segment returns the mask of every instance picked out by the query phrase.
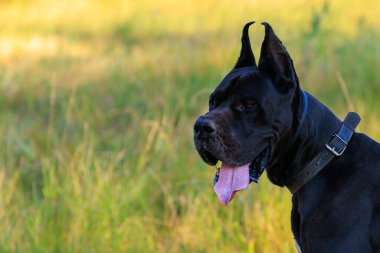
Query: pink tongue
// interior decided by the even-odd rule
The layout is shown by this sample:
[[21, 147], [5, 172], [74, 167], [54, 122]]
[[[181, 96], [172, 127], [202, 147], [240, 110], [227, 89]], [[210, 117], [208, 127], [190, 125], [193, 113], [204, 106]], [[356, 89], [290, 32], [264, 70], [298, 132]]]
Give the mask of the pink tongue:
[[217, 183], [215, 184], [214, 189], [220, 201], [223, 205], [227, 205], [232, 200], [236, 193], [236, 192], [244, 189], [248, 187], [249, 183], [249, 164], [244, 165], [239, 167], [230, 167], [222, 163], [219, 173], [219, 178]]

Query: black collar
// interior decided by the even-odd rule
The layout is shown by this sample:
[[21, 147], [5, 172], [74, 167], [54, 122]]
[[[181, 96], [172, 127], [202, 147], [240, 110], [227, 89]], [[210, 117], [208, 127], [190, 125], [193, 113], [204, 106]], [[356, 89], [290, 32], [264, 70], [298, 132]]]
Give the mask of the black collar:
[[291, 177], [285, 185], [293, 194], [301, 188], [320, 171], [336, 156], [341, 156], [345, 150], [356, 128], [360, 121], [360, 116], [354, 112], [350, 112], [346, 117], [338, 133], [334, 134], [329, 142], [325, 146], [325, 147], [308, 165], [295, 175]]

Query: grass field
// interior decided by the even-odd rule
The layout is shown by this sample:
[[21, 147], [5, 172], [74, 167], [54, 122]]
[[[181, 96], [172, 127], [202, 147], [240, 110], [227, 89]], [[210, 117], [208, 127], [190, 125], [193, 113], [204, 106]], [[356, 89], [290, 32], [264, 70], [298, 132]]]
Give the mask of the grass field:
[[[292, 56], [303, 88], [316, 96], [343, 118], [348, 110], [355, 110], [363, 117], [359, 129], [380, 141], [380, 1], [366, 0], [348, 3], [344, 0], [328, 1], [315, 0], [263, 1], [192, 0], [96, 1], [1, 0], [0, 5], [0, 252], [256, 252], [295, 252], [290, 227], [290, 195], [287, 190], [271, 185], [264, 174], [260, 183], [239, 194], [228, 207], [221, 206], [213, 192], [212, 178], [215, 170], [205, 165], [197, 155], [192, 142], [193, 121], [207, 109], [208, 94], [235, 63], [240, 49], [241, 26], [251, 20], [270, 22]], [[257, 23], [250, 32], [257, 60], [263, 36], [263, 27]]]

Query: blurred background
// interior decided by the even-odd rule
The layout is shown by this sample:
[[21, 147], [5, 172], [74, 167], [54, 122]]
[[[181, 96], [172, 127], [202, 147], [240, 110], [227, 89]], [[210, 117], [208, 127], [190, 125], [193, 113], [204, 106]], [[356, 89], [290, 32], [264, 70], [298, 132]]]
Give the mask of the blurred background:
[[215, 169], [204, 164], [193, 147], [192, 134], [193, 121], [207, 110], [208, 95], [233, 66], [240, 52], [241, 28], [247, 21], [257, 20], [250, 33], [255, 56], [258, 61], [263, 34], [262, 20], [269, 22], [285, 45], [293, 59], [303, 88], [316, 96], [343, 118], [349, 110], [355, 110], [363, 117], [359, 129], [379, 141], [380, 107], [380, 0], [349, 1], [293, 0], [242, 0], [238, 1], [216, 0], [156, 0], [100, 1], [0, 0], [0, 252], [270, 252], [295, 252], [290, 227], [290, 192], [272, 185], [264, 175], [259, 183], [238, 194], [228, 207], [222, 207], [213, 191], [212, 181]]

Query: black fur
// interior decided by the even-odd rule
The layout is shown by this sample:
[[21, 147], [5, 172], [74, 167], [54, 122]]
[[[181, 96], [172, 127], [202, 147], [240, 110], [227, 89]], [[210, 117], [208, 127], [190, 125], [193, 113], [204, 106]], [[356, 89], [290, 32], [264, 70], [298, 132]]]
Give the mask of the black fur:
[[[210, 96], [210, 110], [196, 121], [194, 128], [194, 139], [196, 148], [204, 161], [213, 166], [219, 160], [233, 166], [237, 166], [252, 162], [258, 154], [266, 148], [271, 149], [267, 173], [270, 181], [282, 187], [289, 178], [307, 165], [324, 147], [333, 134], [338, 131], [341, 121], [326, 107], [309, 94], [309, 109], [305, 122], [296, 140], [295, 137], [303, 111], [302, 96], [297, 75], [291, 58], [269, 24], [265, 22], [265, 37], [258, 66], [252, 53], [248, 35], [248, 27], [253, 23], [248, 23], [243, 30], [241, 54], [234, 68], [224, 79]], [[355, 133], [342, 157], [336, 157], [320, 172], [292, 196], [293, 207], [291, 216], [292, 228], [295, 238], [304, 253], [325, 252], [339, 253], [360, 252], [380, 253], [380, 144], [363, 134]]]

